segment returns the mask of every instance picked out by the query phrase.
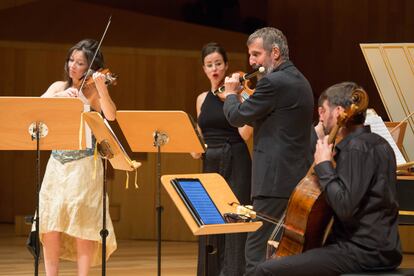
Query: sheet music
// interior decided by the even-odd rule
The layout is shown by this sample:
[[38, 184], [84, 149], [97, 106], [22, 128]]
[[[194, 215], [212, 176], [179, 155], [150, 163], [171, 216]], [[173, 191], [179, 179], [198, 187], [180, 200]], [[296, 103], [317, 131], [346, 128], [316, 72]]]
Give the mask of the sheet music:
[[104, 117], [103, 119], [104, 123], [110, 132], [113, 137], [116, 141], [118, 145], [122, 151], [125, 155], [126, 156], [128, 156], [127, 152], [125, 150], [115, 134], [110, 126], [108, 122]]
[[392, 148], [394, 152], [396, 157], [397, 165], [405, 164], [406, 162], [405, 158], [404, 157], [395, 142], [386, 126], [381, 117], [375, 114], [368, 112], [367, 111], [367, 116], [364, 124], [366, 125], [370, 125], [371, 129], [372, 132], [377, 134], [384, 138], [389, 143]]
[[224, 224], [225, 222], [222, 216], [214, 203], [203, 186], [199, 179], [176, 179], [175, 183], [179, 188], [177, 192], [181, 193], [182, 199], [186, 201], [189, 206], [195, 213], [194, 215], [198, 216], [202, 224]]

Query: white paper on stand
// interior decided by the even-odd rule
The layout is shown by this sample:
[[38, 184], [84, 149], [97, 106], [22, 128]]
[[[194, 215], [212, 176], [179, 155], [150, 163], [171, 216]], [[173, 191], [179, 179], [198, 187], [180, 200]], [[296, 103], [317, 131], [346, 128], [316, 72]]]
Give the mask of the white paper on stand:
[[390, 145], [395, 153], [397, 165], [401, 165], [406, 163], [406, 161], [404, 157], [398, 147], [392, 136], [381, 117], [373, 113], [369, 112], [367, 112], [367, 116], [364, 124], [370, 126], [372, 132], [377, 134], [384, 138]]

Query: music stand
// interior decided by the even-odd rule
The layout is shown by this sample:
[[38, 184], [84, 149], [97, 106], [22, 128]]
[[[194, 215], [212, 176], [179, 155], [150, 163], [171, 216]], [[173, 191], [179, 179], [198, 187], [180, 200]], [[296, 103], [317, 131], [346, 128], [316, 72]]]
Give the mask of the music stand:
[[35, 235], [34, 242], [35, 246], [34, 253], [34, 274], [38, 276], [38, 269], [40, 253], [39, 224], [40, 224], [39, 213], [39, 195], [41, 187], [40, 170], [40, 151], [56, 149], [59, 150], [76, 150], [85, 148], [85, 140], [82, 134], [84, 130], [81, 121], [81, 114], [84, 108], [81, 100], [74, 98], [49, 98], [27, 97], [0, 97], [0, 117], [5, 122], [0, 129], [0, 150], [36, 150], [37, 154], [36, 163], [36, 169], [37, 173], [36, 178], [37, 185], [36, 198]]
[[[222, 215], [226, 213], [237, 213], [236, 206], [240, 205], [238, 200], [225, 180], [222, 176], [216, 173], [205, 173], [201, 174], [164, 175], [160, 178], [165, 189], [171, 198], [190, 229], [194, 235], [205, 235], [222, 234], [246, 232], [253, 232], [260, 228], [263, 222], [247, 222], [233, 223], [217, 224], [199, 225], [194, 218], [189, 209], [172, 184], [172, 180], [178, 178], [199, 179], [205, 189], [219, 211]], [[208, 275], [208, 252], [205, 248], [204, 275]], [[237, 202], [238, 204], [234, 205], [228, 203], [232, 203]]]
[[130, 159], [110, 127], [100, 114], [96, 112], [83, 113], [83, 118], [91, 129], [100, 147], [99, 151], [104, 161], [103, 188], [102, 203], [102, 229], [100, 232], [102, 239], [102, 276], [106, 275], [106, 239], [109, 233], [106, 227], [106, 205], [107, 183], [107, 161], [109, 160], [113, 168], [117, 170], [132, 171], [136, 170], [142, 163]]
[[162, 211], [161, 200], [161, 146], [162, 152], [177, 153], [188, 153], [192, 152], [201, 153], [205, 152], [205, 146], [203, 141], [197, 130], [196, 126], [190, 115], [182, 111], [117, 111], [117, 120], [123, 132], [132, 151], [137, 152], [157, 152], [157, 170], [156, 174], [157, 182], [156, 190], [157, 232], [157, 275], [161, 275], [161, 215]]
[[[178, 178], [188, 178], [199, 179], [205, 189], [221, 214], [228, 213], [236, 213], [236, 207], [240, 204], [225, 179], [220, 174], [214, 173], [204, 173], [200, 174], [190, 174], [168, 175], [164, 175], [160, 178], [165, 189], [171, 198], [193, 234], [197, 236], [202, 235], [225, 234], [229, 233], [252, 232], [256, 231], [263, 223], [259, 221], [255, 222], [230, 223], [220, 224], [198, 225], [185, 204], [171, 183], [171, 180]], [[238, 203], [238, 204], [229, 205], [234, 202]]]

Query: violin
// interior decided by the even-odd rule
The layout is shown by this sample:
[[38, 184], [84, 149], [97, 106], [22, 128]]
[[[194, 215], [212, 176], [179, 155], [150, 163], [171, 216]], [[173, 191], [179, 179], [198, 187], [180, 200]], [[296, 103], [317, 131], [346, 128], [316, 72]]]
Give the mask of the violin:
[[105, 77], [105, 85], [116, 85], [117, 83], [117, 81], [118, 75], [117, 75], [113, 73], [107, 68], [103, 68], [96, 71], [90, 70], [88, 72], [84, 77], [85, 79], [86, 77], [85, 84], [88, 87], [94, 86], [95, 84], [92, 76], [95, 72], [99, 72], [103, 74]]
[[100, 69], [96, 71], [89, 69], [86, 74], [82, 77], [83, 81], [80, 89], [81, 93], [79, 93], [80, 98], [85, 102], [87, 102], [91, 104], [92, 105], [99, 99], [99, 95], [97, 91], [95, 83], [93, 77], [94, 72], [99, 72], [103, 74], [105, 78], [105, 84], [106, 86], [111, 85], [116, 85], [118, 76], [115, 74], [111, 73], [109, 69], [105, 68], [106, 69]]
[[[284, 215], [284, 220], [272, 234], [271, 240], [268, 242], [267, 255], [267, 259], [276, 258], [302, 253], [310, 249], [320, 247], [323, 245], [332, 225], [333, 212], [327, 203], [324, 195], [320, 188], [319, 180], [314, 171], [315, 162], [311, 167], [306, 175], [295, 188], [289, 200], [287, 208]], [[328, 140], [329, 144], [339, 140], [336, 137], [340, 128], [346, 125], [357, 114], [366, 110], [368, 103], [368, 96], [364, 90], [357, 89], [352, 92], [351, 98], [352, 104], [338, 117], [336, 126], [331, 130]], [[272, 240], [277, 236], [280, 229], [284, 229], [280, 242], [276, 243]]]
[[[240, 76], [239, 80], [242, 85], [242, 87], [238, 92], [241, 96], [243, 100], [247, 99], [254, 93], [254, 89], [250, 87], [251, 83], [250, 79], [256, 76], [261, 73], [265, 72], [265, 67], [261, 66], [251, 72], [247, 73], [245, 73], [240, 71], [238, 72]], [[214, 96], [225, 91], [225, 86], [223, 85], [213, 92]]]

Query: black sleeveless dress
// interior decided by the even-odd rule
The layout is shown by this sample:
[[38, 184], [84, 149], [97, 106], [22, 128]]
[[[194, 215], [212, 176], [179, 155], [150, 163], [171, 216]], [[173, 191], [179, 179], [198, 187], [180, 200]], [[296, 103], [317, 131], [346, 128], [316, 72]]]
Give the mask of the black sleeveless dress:
[[[251, 175], [251, 160], [247, 146], [236, 128], [230, 125], [224, 116], [223, 107], [224, 103], [209, 91], [201, 107], [201, 112], [198, 118], [198, 124], [202, 132], [204, 140], [207, 145], [207, 150], [203, 157], [203, 173], [213, 172], [218, 173], [223, 176], [240, 203], [245, 205], [250, 203]], [[199, 253], [197, 275], [201, 276], [206, 267], [209, 275], [219, 275], [234, 276], [243, 275], [245, 268], [245, 245], [247, 234], [243, 233], [235, 234], [200, 236]], [[208, 251], [216, 252], [213, 254], [209, 253]], [[206, 250], [208, 258], [206, 260]]]

